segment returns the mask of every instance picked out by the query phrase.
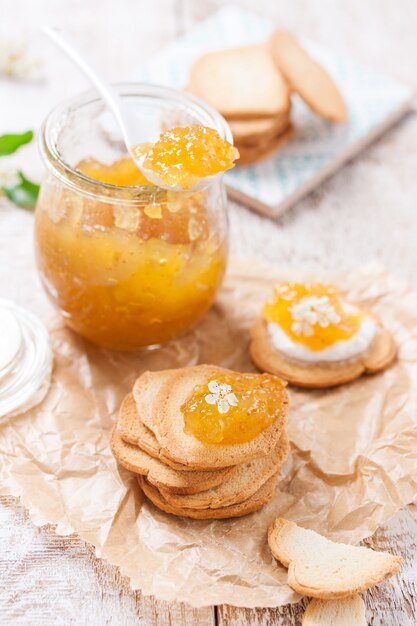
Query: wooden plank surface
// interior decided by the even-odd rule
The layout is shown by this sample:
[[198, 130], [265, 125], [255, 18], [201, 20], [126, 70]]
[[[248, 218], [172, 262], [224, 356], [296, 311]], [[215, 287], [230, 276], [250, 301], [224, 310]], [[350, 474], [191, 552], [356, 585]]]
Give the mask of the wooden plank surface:
[[[415, 199], [417, 195], [417, 119], [410, 119], [400, 125], [275, 224], [235, 204], [230, 204], [231, 252], [256, 256], [286, 266], [316, 269], [351, 269], [376, 258], [417, 285], [415, 269]], [[180, 625], [299, 625], [304, 604], [265, 610], [238, 609], [231, 607], [193, 609], [181, 604], [161, 602], [132, 591], [116, 568], [95, 557], [93, 549], [75, 536], [59, 537], [48, 527], [38, 530], [32, 525], [24, 510], [11, 498], [0, 498], [0, 624], [26, 626]], [[190, 0], [68, 0], [0, 0], [1, 32], [12, 32], [20, 27], [32, 31], [45, 21], [65, 27], [80, 47], [109, 80], [127, 77], [133, 66], [225, 3], [221, 0], [194, 1]], [[347, 54], [416, 85], [415, 61], [417, 48], [414, 25], [417, 21], [417, 4], [412, 0], [380, 0], [353, 0], [337, 3], [322, 0], [270, 1], [233, 0], [273, 19], [277, 23], [329, 46], [340, 54]], [[397, 579], [366, 594], [369, 624], [376, 626], [410, 626], [417, 623], [415, 562], [417, 534], [417, 507], [411, 507], [400, 513], [372, 539], [372, 546], [407, 555], [407, 565]], [[0, 292], [46, 316], [52, 311], [38, 284], [33, 264], [32, 215], [1, 205], [0, 220]], [[38, 122], [58, 100], [86, 87], [85, 82], [73, 68], [54, 55], [48, 59], [47, 81], [29, 98], [25, 86], [15, 86], [16, 99], [3, 97], [5, 84], [0, 82], [0, 132], [19, 129]], [[35, 147], [22, 150], [23, 168], [36, 176], [39, 168]], [[28, 267], [34, 279], [27, 283]], [[10, 257], [10, 241], [16, 254]], [[395, 229], [392, 220], [395, 207]]]
[[55, 534], [52, 527], [47, 526], [38, 529], [31, 523], [25, 510], [12, 497], [1, 497], [0, 505], [0, 624], [26, 626], [106, 626], [111, 624], [125, 626], [141, 625], [214, 626], [215, 622], [214, 608], [194, 609], [184, 604], [157, 601], [152, 597], [144, 597], [138, 592], [132, 591], [126, 578], [121, 576], [117, 568], [95, 557], [93, 548], [76, 536], [62, 537]]
[[[298, 626], [307, 601], [274, 609], [245, 609], [228, 606], [217, 607], [215, 612], [211, 607], [195, 609], [183, 604], [161, 602], [131, 590], [126, 579], [119, 574], [118, 569], [95, 557], [93, 549], [76, 536], [60, 537], [48, 526], [38, 529], [33, 526], [23, 508], [17, 505], [15, 499], [3, 497], [0, 501], [0, 544], [2, 548], [0, 556], [0, 595], [1, 623], [37, 626], [95, 625], [118, 624], [128, 626], [132, 624], [190, 626], [218, 624], [222, 626]], [[369, 622], [373, 626], [415, 626], [417, 611], [416, 543], [417, 533], [417, 505], [412, 505], [397, 515], [385, 528], [379, 529], [375, 536], [363, 544], [381, 550], [387, 550], [404, 556], [405, 563], [400, 575], [388, 582], [364, 594]]]

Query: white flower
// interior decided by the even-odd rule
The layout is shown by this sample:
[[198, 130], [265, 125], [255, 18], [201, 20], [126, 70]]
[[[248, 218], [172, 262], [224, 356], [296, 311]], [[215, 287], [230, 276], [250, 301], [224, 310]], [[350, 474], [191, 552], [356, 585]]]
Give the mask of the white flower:
[[205, 401], [211, 405], [217, 404], [218, 411], [222, 414], [227, 413], [229, 410], [230, 406], [237, 406], [238, 400], [236, 396], [232, 391], [232, 387], [229, 385], [224, 383], [220, 384], [215, 381], [209, 381], [208, 388], [211, 393], [205, 396]]
[[8, 188], [16, 186], [20, 183], [20, 178], [17, 169], [13, 168], [9, 166], [10, 167], [0, 167], [0, 187]]
[[290, 300], [296, 297], [297, 294], [295, 290], [291, 289], [288, 285], [283, 284], [278, 286], [276, 290], [277, 295], [282, 299], [285, 300]]
[[296, 335], [312, 336], [314, 334], [314, 330], [312, 326], [307, 322], [301, 321], [297, 322], [293, 322], [291, 329]]
[[20, 80], [35, 79], [39, 78], [41, 65], [38, 59], [32, 58], [29, 53], [27, 43], [22, 36], [10, 36], [1, 31], [0, 36], [0, 74], [8, 77], [15, 78]]
[[290, 329], [297, 335], [312, 336], [314, 333], [314, 325], [318, 324], [320, 327], [325, 328], [332, 324], [338, 324], [341, 320], [341, 318], [330, 301], [328, 296], [305, 296], [298, 302], [292, 305], [289, 310], [294, 321]]

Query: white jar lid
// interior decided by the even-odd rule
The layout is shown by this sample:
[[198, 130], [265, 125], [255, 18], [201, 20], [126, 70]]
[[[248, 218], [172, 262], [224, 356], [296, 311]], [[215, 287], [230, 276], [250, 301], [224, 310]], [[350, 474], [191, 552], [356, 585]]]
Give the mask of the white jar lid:
[[46, 329], [40, 320], [32, 313], [8, 300], [0, 299], [0, 418], [23, 412], [40, 402], [49, 387], [49, 382], [52, 365], [52, 351], [49, 336]]

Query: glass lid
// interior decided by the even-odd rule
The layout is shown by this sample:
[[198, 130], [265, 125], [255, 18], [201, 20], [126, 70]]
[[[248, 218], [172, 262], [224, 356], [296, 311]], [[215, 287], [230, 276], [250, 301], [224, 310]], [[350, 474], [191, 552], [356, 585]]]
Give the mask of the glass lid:
[[52, 363], [52, 351], [49, 336], [46, 329], [40, 320], [32, 313], [8, 300], [0, 298], [0, 327], [1, 331], [0, 350], [0, 419], [25, 411], [40, 402], [48, 390]]

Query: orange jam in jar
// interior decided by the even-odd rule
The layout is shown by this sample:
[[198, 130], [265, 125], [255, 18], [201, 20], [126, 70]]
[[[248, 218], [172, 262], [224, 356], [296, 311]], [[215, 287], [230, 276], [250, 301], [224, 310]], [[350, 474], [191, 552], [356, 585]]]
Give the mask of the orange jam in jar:
[[286, 383], [277, 377], [266, 374], [221, 374], [211, 377], [206, 384], [195, 386], [191, 396], [181, 408], [184, 418], [185, 432], [206, 443], [223, 444], [236, 444], [251, 441], [278, 419], [283, 417], [286, 413], [287, 402]]
[[[221, 283], [227, 260], [227, 224], [222, 176], [214, 178], [203, 190], [182, 192], [168, 191], [148, 182], [139, 171], [129, 157], [123, 154], [123, 147], [99, 125], [102, 103], [91, 95], [60, 107], [51, 113], [45, 124], [41, 147], [49, 172], [42, 186], [36, 211], [36, 237], [37, 257], [41, 278], [48, 294], [63, 316], [68, 326], [84, 337], [101, 346], [117, 349], [134, 349], [162, 344], [186, 331], [199, 319], [210, 306]], [[164, 126], [177, 116], [182, 123], [212, 124], [222, 137], [230, 139], [230, 131], [218, 115], [208, 107], [189, 102], [185, 94], [154, 86], [130, 85], [120, 89], [121, 96], [129, 101], [143, 117], [144, 142], [151, 136], [158, 136]]]
[[319, 283], [282, 283], [275, 289], [273, 299], [264, 305], [263, 314], [268, 321], [278, 324], [293, 341], [303, 344], [311, 350], [318, 351], [330, 346], [338, 341], [349, 339], [358, 332], [364, 317], [363, 313], [355, 307], [343, 302], [337, 289], [331, 285]]

